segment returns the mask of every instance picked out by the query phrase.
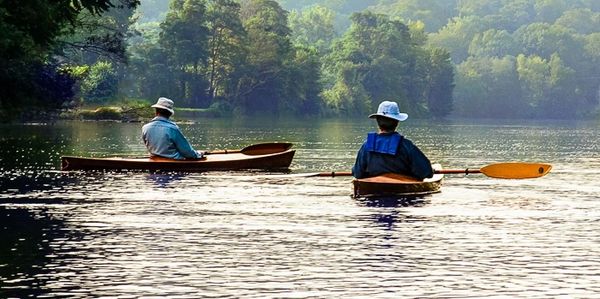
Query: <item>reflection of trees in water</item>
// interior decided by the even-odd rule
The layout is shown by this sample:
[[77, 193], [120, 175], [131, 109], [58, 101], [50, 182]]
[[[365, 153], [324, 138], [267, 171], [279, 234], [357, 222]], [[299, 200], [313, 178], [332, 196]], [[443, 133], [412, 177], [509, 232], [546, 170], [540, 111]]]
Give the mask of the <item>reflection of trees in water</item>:
[[51, 261], [53, 250], [50, 246], [52, 240], [65, 237], [64, 223], [60, 220], [54, 219], [46, 213], [42, 211], [33, 212], [25, 209], [12, 209], [0, 207], [0, 240], [2, 240], [0, 247], [0, 297], [4, 298], [11, 297], [17, 298], [36, 297], [47, 292], [44, 288], [44, 282], [37, 277], [52, 271], [46, 267]]
[[429, 200], [424, 196], [407, 196], [403, 197], [393, 196], [387, 196], [383, 197], [373, 197], [357, 198], [356, 200], [358, 204], [366, 207], [382, 208], [380, 213], [371, 214], [371, 219], [387, 229], [392, 229], [394, 224], [397, 223], [419, 220], [412, 215], [404, 213], [396, 208], [409, 207], [420, 207], [429, 203]]

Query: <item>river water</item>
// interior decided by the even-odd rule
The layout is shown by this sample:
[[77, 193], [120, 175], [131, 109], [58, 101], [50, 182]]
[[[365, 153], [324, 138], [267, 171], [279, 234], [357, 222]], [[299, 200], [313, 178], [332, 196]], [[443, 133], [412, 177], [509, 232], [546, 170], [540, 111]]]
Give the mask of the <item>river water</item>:
[[[310, 178], [278, 176], [259, 172], [174, 173], [60, 172], [60, 155], [104, 156], [113, 155], [144, 155], [139, 123], [63, 122], [48, 124], [0, 125], [0, 297], [5, 298], [341, 298], [600, 298], [600, 124], [593, 122], [491, 122], [458, 120], [434, 123], [409, 119], [399, 130], [424, 150], [432, 161], [441, 163], [445, 168], [475, 168], [494, 162], [518, 161], [551, 163], [554, 169], [544, 178], [525, 180], [490, 179], [482, 175], [452, 175], [445, 178], [442, 192], [410, 202], [358, 200], [351, 198], [351, 178]], [[188, 138], [200, 150], [234, 149], [260, 142], [281, 141], [292, 142], [296, 151], [291, 173], [349, 170], [367, 131], [374, 130], [374, 123], [368, 119], [263, 121], [246, 119], [242, 120], [199, 120], [179, 123]]]

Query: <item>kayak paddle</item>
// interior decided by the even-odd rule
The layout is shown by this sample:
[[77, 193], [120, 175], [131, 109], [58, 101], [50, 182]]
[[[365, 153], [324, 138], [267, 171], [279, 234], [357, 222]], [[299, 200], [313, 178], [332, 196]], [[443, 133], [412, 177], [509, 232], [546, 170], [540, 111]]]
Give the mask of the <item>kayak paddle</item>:
[[544, 176], [550, 171], [552, 167], [550, 164], [536, 163], [510, 162], [506, 163], [500, 163], [490, 164], [479, 169], [448, 169], [436, 170], [435, 173], [446, 174], [451, 174], [462, 173], [466, 174], [475, 173], [481, 173], [489, 177], [507, 179], [521, 179], [536, 178]]
[[206, 152], [207, 155], [214, 154], [242, 153], [248, 155], [260, 155], [276, 153], [283, 152], [291, 148], [294, 145], [291, 143], [283, 143], [276, 142], [272, 143], [260, 143], [247, 146], [240, 150], [230, 150], [210, 151]]
[[[550, 164], [536, 163], [512, 162], [500, 163], [490, 164], [479, 169], [448, 169], [434, 170], [434, 173], [439, 174], [467, 174], [480, 173], [492, 178], [511, 179], [521, 179], [536, 178], [544, 176], [550, 171], [552, 167]], [[352, 176], [351, 172], [342, 171], [338, 172], [331, 172], [309, 173], [293, 175], [291, 176], [310, 177], [325, 177], [348, 176]]]

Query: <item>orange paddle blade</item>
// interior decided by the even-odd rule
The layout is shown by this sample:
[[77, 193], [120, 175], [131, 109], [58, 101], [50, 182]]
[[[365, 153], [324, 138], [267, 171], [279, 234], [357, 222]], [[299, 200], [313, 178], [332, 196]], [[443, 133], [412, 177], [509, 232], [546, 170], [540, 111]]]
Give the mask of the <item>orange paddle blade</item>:
[[510, 163], [501, 163], [491, 164], [484, 167], [480, 168], [480, 172], [484, 174], [489, 177], [497, 178], [510, 179], [518, 179], [537, 178], [546, 175], [552, 168], [551, 164], [536, 163], [508, 162]]

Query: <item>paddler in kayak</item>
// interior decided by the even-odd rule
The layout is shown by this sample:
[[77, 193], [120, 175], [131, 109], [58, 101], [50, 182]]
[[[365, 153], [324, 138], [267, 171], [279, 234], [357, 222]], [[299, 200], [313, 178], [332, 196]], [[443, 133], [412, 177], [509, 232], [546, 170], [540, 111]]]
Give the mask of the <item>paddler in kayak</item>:
[[155, 117], [148, 123], [142, 127], [142, 138], [148, 150], [151, 155], [180, 160], [189, 159], [201, 159], [203, 156], [203, 152], [199, 152], [195, 150], [185, 137], [177, 125], [169, 119], [174, 113], [174, 102], [168, 98], [160, 97], [155, 104], [150, 107], [155, 108]]
[[386, 173], [394, 173], [406, 175], [420, 179], [429, 178], [433, 176], [433, 170], [430, 161], [421, 150], [408, 139], [396, 132], [396, 129], [400, 121], [404, 121], [408, 118], [408, 114], [400, 112], [397, 102], [384, 101], [380, 104], [376, 113], [369, 115], [369, 118], [375, 118], [377, 122], [379, 130], [377, 133], [373, 132], [367, 134], [367, 139], [358, 152], [355, 164], [352, 169], [352, 175], [358, 179], [376, 176]]

